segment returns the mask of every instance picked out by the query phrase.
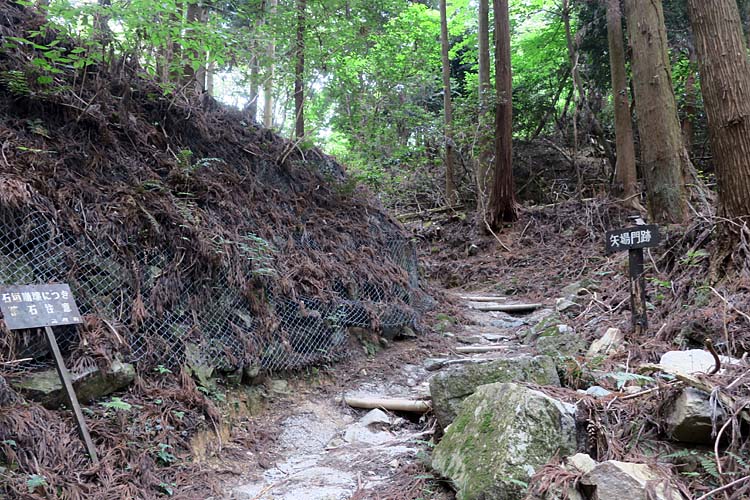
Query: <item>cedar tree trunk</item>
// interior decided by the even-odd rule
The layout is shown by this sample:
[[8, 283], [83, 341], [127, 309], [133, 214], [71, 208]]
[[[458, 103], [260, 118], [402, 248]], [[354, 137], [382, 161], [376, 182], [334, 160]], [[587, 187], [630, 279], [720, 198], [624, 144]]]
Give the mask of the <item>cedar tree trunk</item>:
[[306, 0], [297, 0], [297, 15], [296, 52], [295, 76], [294, 85], [295, 115], [295, 135], [298, 139], [304, 137], [305, 133], [304, 116], [304, 87], [305, 47], [304, 39], [306, 16], [305, 12], [306, 6]]
[[454, 156], [453, 149], [452, 114], [449, 49], [449, 43], [447, 23], [447, 4], [446, 0], [440, 0], [441, 40], [442, 70], [444, 101], [444, 128], [445, 150], [445, 163], [446, 171], [445, 186], [447, 205], [452, 206], [457, 200], [454, 178]]
[[632, 63], [635, 103], [641, 146], [641, 160], [648, 200], [649, 211], [654, 222], [669, 223], [683, 223], [687, 215], [687, 197], [684, 174], [692, 168], [683, 143], [673, 88], [670, 63], [667, 48], [667, 39], [661, 0], [640, 1], [636, 0], [625, 0], [628, 29], [633, 53]]
[[495, 162], [493, 186], [491, 193], [488, 219], [490, 227], [494, 230], [499, 229], [504, 223], [517, 221], [517, 217], [512, 166], [512, 82], [511, 75], [509, 9], [508, 0], [493, 0], [495, 19], [495, 49], [496, 93], [495, 138]]
[[477, 206], [478, 222], [480, 226], [484, 227], [487, 210], [487, 203], [489, 192], [488, 188], [491, 177], [491, 162], [493, 154], [492, 131], [490, 123], [492, 116], [489, 107], [489, 94], [492, 89], [490, 77], [489, 14], [489, 0], [479, 0], [478, 57], [479, 66], [478, 70], [479, 82], [479, 128], [478, 132], [479, 156], [476, 175], [477, 189]]
[[733, 0], [688, 0], [688, 9], [693, 30], [701, 80], [701, 88], [708, 120], [709, 131], [718, 187], [719, 215], [730, 219], [750, 216], [750, 68], [737, 3]]
[[617, 156], [615, 169], [618, 187], [622, 196], [628, 206], [639, 208], [637, 197], [637, 181], [634, 142], [625, 65], [625, 57], [620, 0], [608, 0], [607, 13], [608, 40], [615, 121], [616, 147]]

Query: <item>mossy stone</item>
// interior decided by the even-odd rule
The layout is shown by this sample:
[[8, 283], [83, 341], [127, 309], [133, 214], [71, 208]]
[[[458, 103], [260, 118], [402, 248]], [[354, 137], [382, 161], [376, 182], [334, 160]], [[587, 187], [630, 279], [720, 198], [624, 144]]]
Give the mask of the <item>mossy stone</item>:
[[525, 495], [525, 485], [537, 470], [556, 454], [563, 456], [574, 454], [576, 450], [575, 407], [556, 400], [540, 392], [512, 383], [496, 383], [482, 386], [466, 399], [454, 423], [446, 429], [446, 434], [434, 450], [432, 464], [435, 471], [451, 480], [457, 489], [457, 500], [521, 500]]
[[479, 386], [500, 382], [532, 382], [539, 385], [548, 386], [560, 386], [560, 381], [554, 361], [548, 356], [525, 356], [517, 358], [496, 360], [488, 363], [458, 366], [439, 373], [430, 380], [430, 391], [433, 403], [433, 408], [439, 424], [443, 428], [447, 427], [453, 420], [458, 412], [464, 399], [472, 394]]

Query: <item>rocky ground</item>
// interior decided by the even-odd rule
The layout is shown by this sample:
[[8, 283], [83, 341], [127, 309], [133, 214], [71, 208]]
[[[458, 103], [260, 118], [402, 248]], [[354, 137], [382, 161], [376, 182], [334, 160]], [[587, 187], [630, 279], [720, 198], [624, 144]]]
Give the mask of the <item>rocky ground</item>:
[[[691, 329], [677, 330], [669, 318], [712, 314], [712, 305], [669, 311], [667, 304], [684, 284], [676, 278], [670, 298], [659, 282], [667, 273], [662, 254], [652, 254], [648, 272], [660, 278], [649, 281], [649, 306], [654, 324], [642, 337], [631, 332], [622, 258], [602, 258], [597, 236], [550, 252], [548, 229], [567, 234], [565, 215], [546, 220], [547, 215], [531, 213], [531, 219], [503, 237], [513, 246], [510, 253], [487, 241], [474, 241], [464, 235], [451, 247], [451, 235], [438, 235], [443, 242], [422, 244], [422, 262], [433, 280], [454, 285], [424, 322], [423, 334], [319, 372], [313, 381], [265, 381], [267, 391], [276, 391], [265, 404], [276, 420], [263, 424], [272, 438], [256, 465], [236, 468], [217, 498], [240, 499], [549, 499], [709, 499], [720, 489], [728, 499], [748, 498], [746, 479], [748, 456], [745, 427], [749, 420], [742, 407], [748, 393], [744, 378], [750, 371], [737, 352], [717, 339], [721, 353], [719, 372], [710, 345], [695, 343]], [[344, 400], [351, 397], [396, 398], [432, 402], [428, 414], [362, 410], [349, 407]], [[542, 242], [519, 249], [525, 234], [542, 235]], [[421, 222], [418, 230], [433, 231], [438, 224]], [[464, 220], [448, 214], [453, 224], [464, 225]], [[727, 320], [729, 331], [738, 326]]]
[[[575, 204], [524, 212], [518, 225], [496, 239], [473, 234], [468, 220], [453, 213], [417, 223], [424, 280], [432, 282], [435, 307], [396, 341], [378, 337], [374, 329], [360, 345], [352, 339], [349, 359], [285, 375], [254, 373], [203, 381], [199, 388], [187, 374], [156, 373], [140, 393], [116, 393], [88, 409], [97, 412], [93, 429], [99, 436], [108, 432], [102, 421], [121, 430], [103, 449], [110, 453], [125, 453], [116, 445], [141, 431], [140, 453], [158, 461], [170, 481], [159, 478], [162, 495], [183, 498], [282, 500], [306, 499], [613, 500], [750, 498], [750, 448], [747, 444], [750, 369], [743, 357], [746, 294], [733, 282], [704, 283], [709, 264], [695, 239], [669, 237], [665, 248], [647, 255], [650, 329], [637, 335], [630, 328], [625, 255], [603, 256], [600, 229], [621, 223], [608, 207]], [[412, 411], [361, 408], [361, 400], [384, 399], [411, 402]], [[123, 475], [118, 497], [131, 498], [139, 485]], [[581, 229], [579, 221], [582, 210], [589, 221], [598, 230]], [[157, 428], [155, 414], [174, 428]], [[50, 413], [39, 413], [34, 421], [50, 421]], [[72, 435], [57, 430], [40, 436]], [[21, 418], [11, 423], [25, 431]], [[181, 436], [182, 441], [167, 441], [168, 436]], [[0, 445], [14, 449], [7, 439]]]
[[[431, 380], [449, 372], [445, 370], [454, 366], [487, 366], [512, 365], [509, 360], [529, 358], [529, 349], [520, 344], [517, 333], [523, 327], [535, 324], [551, 310], [534, 306], [514, 314], [481, 311], [472, 308], [494, 304], [486, 302], [474, 302], [471, 295], [456, 295], [452, 298], [463, 310], [462, 316], [472, 324], [460, 325], [455, 316], [439, 313], [435, 319], [437, 330], [415, 345], [413, 340], [404, 341], [379, 353], [351, 376], [355, 383], [347, 387], [338, 387], [344, 380], [334, 378], [318, 384], [317, 389], [304, 388], [308, 381], [299, 381], [300, 387], [293, 390], [283, 380], [265, 381], [273, 399], [280, 400], [289, 413], [278, 423], [278, 438], [271, 447], [275, 461], [264, 470], [246, 471], [240, 481], [234, 481], [225, 488], [224, 498], [245, 499], [310, 499], [397, 498], [405, 492], [393, 491], [401, 486], [421, 488], [413, 498], [452, 498], [452, 493], [436, 481], [426, 482], [431, 476], [424, 467], [429, 465], [430, 441], [439, 425], [441, 414], [424, 415], [350, 408], [343, 400], [350, 398], [398, 398], [412, 400], [430, 400]], [[553, 363], [546, 359], [520, 369], [542, 384], [557, 377]], [[446, 405], [467, 395], [445, 394]], [[307, 391], [300, 402], [298, 390]], [[446, 391], [456, 390], [446, 382]], [[422, 469], [423, 475], [414, 474], [415, 469]], [[394, 360], [397, 368], [391, 371], [390, 365]]]

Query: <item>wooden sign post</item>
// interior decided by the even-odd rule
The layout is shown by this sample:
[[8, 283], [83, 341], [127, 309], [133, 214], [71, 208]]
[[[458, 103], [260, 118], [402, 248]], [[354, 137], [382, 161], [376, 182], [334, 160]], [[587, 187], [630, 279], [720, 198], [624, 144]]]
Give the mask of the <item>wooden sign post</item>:
[[36, 328], [44, 328], [48, 345], [55, 358], [57, 372], [74, 413], [79, 432], [93, 464], [98, 465], [98, 458], [68, 372], [54, 334], [53, 326], [80, 324], [82, 320], [69, 286], [65, 284], [51, 284], [47, 285], [16, 285], [12, 286], [0, 285], [0, 306], [7, 328], [13, 330]]
[[648, 327], [644, 267], [644, 257], [643, 248], [657, 247], [661, 240], [658, 225], [648, 225], [639, 217], [633, 217], [636, 226], [622, 229], [607, 231], [605, 242], [607, 254], [628, 250], [629, 256], [630, 298], [633, 329], [636, 335], [646, 331]]

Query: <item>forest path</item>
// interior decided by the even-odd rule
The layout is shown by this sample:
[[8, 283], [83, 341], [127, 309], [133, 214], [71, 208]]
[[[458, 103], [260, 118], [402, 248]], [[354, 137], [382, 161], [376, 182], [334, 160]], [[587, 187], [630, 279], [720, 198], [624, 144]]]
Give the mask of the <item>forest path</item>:
[[[506, 300], [488, 302], [486, 297], [463, 294], [456, 297], [465, 306], [464, 315], [470, 325], [443, 324], [443, 334], [450, 342], [437, 342], [407, 363], [380, 363], [367, 375], [367, 379], [352, 387], [338, 387], [335, 396], [308, 393], [282, 406], [289, 412], [281, 421], [272, 452], [276, 463], [263, 470], [253, 471], [243, 476], [241, 483], [226, 488], [223, 498], [234, 500], [327, 500], [390, 498], [388, 491], [403, 494], [403, 488], [409, 485], [409, 466], [418, 463], [423, 455], [432, 432], [426, 419], [408, 415], [352, 409], [343, 402], [343, 397], [424, 399], [429, 397], [429, 379], [438, 370], [451, 364], [480, 362], [523, 355], [529, 350], [519, 343], [517, 331], [535, 323], [549, 310], [524, 310], [515, 314], [480, 310], [509, 304]], [[414, 342], [398, 342], [395, 346], [378, 354], [379, 361], [396, 356], [398, 350]], [[470, 350], [495, 349], [489, 352], [465, 353], [467, 346]], [[425, 496], [429, 498], [452, 498], [448, 496]], [[381, 369], [389, 364], [396, 369]]]

